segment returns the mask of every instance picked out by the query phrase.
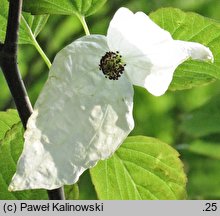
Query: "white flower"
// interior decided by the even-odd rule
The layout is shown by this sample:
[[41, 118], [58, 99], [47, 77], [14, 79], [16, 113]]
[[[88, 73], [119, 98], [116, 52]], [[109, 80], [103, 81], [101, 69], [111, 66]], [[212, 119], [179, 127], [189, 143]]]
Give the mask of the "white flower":
[[141, 12], [134, 14], [126, 8], [121, 8], [115, 13], [108, 30], [107, 37], [98, 35], [85, 36], [70, 44], [58, 53], [52, 65], [47, 82], [35, 105], [34, 111], [28, 122], [25, 137], [24, 150], [17, 164], [17, 169], [8, 190], [18, 190], [38, 188], [52, 189], [57, 188], [65, 184], [74, 184], [85, 170], [93, 166], [101, 159], [105, 159], [113, 154], [134, 127], [132, 114], [133, 102], [133, 89], [132, 84], [144, 87], [151, 93], [158, 96], [163, 94], [167, 90], [176, 67], [188, 58], [213, 61], [212, 53], [208, 48], [198, 43], [173, 40], [170, 34], [152, 22], [148, 16]]

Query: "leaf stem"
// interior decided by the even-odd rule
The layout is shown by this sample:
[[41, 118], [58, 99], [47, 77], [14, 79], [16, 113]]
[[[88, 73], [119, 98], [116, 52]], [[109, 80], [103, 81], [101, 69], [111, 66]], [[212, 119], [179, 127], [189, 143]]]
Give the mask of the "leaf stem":
[[33, 44], [41, 56], [48, 67], [50, 70], [51, 64], [51, 62], [50, 61], [40, 46], [35, 38], [33, 40], [34, 44]]
[[49, 68], [51, 67], [51, 63], [50, 61], [40, 46], [37, 41], [35, 37], [32, 32], [31, 28], [30, 27], [23, 16], [22, 14], [21, 17], [21, 18], [23, 22], [24, 23], [26, 28], [27, 28], [29, 36], [31, 37], [33, 44], [41, 56], [48, 67]]
[[77, 15], [77, 16], [79, 19], [82, 25], [86, 35], [88, 35], [86, 36], [90, 35], [90, 32], [87, 24], [85, 20], [85, 17], [81, 15]]

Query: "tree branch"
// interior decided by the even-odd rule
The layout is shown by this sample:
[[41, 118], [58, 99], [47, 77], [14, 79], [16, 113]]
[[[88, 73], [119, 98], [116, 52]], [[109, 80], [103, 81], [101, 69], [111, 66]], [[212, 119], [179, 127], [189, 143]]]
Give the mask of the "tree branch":
[[0, 64], [6, 80], [10, 89], [12, 95], [15, 101], [16, 106], [20, 117], [24, 127], [26, 128], [26, 124], [28, 119], [32, 112], [32, 107], [31, 105], [18, 69], [17, 62], [17, 45], [18, 37], [19, 19], [21, 10], [22, 0], [16, 1], [10, 1], [8, 20], [5, 42], [2, 46], [0, 53]]
[[[22, 0], [9, 0], [9, 7], [8, 20], [5, 40], [4, 44], [0, 44], [0, 65], [4, 74], [6, 80], [17, 108], [20, 117], [25, 130], [28, 119], [32, 113], [33, 109], [28, 96], [22, 79], [19, 71], [17, 63], [18, 35], [20, 18], [22, 5]], [[64, 196], [63, 188], [59, 188], [54, 190], [48, 190], [48, 196], [50, 200], [55, 200], [65, 199]]]

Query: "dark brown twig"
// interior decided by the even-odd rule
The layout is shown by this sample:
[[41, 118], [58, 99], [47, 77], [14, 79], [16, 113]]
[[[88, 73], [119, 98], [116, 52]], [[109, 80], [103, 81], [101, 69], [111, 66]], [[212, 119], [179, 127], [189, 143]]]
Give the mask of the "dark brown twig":
[[[9, 0], [9, 9], [7, 27], [5, 40], [4, 44], [0, 44], [0, 65], [1, 67], [8, 85], [15, 103], [24, 128], [26, 128], [27, 121], [31, 114], [33, 109], [28, 96], [22, 79], [18, 68], [17, 61], [17, 50], [19, 25], [22, 5], [22, 0]], [[50, 200], [58, 200], [65, 199], [64, 196], [63, 188], [60, 188], [52, 190], [48, 190], [48, 196]]]
[[24, 127], [26, 128], [26, 124], [28, 119], [32, 112], [32, 107], [28, 97], [22, 80], [19, 71], [17, 64], [17, 50], [18, 32], [20, 16], [21, 10], [22, 0], [14, 1], [10, 1], [8, 18], [8, 22], [6, 34], [5, 42], [2, 46], [0, 53], [0, 64], [6, 80], [10, 89], [12, 95], [14, 99], [20, 117]]

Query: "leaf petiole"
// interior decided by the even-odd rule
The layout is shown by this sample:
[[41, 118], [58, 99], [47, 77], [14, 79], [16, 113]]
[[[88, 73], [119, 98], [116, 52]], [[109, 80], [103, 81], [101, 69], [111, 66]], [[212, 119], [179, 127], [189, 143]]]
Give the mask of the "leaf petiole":
[[33, 44], [41, 56], [48, 67], [49, 68], [51, 67], [51, 63], [50, 61], [40, 46], [37, 41], [35, 37], [32, 32], [31, 28], [30, 27], [23, 16], [22, 14], [21, 17], [21, 18], [24, 24], [27, 29], [27, 31], [32, 40]]
[[82, 25], [86, 35], [90, 35], [90, 32], [87, 24], [85, 20], [85, 17], [81, 15], [77, 14], [77, 16], [79, 19]]

